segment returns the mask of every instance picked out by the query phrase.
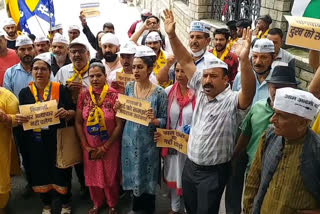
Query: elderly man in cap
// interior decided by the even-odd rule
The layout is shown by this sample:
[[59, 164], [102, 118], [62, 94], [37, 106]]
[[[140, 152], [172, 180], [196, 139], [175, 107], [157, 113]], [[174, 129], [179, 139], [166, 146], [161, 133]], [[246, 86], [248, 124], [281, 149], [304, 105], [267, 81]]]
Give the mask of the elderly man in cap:
[[107, 76], [108, 77], [112, 71], [118, 69], [122, 67], [120, 60], [120, 58], [117, 53], [118, 53], [120, 49], [120, 45], [119, 40], [114, 34], [110, 33], [107, 33], [103, 35], [101, 39], [101, 44], [103, 56], [104, 57], [103, 64], [105, 65]]
[[8, 68], [20, 62], [20, 60], [15, 50], [14, 50], [7, 48], [7, 39], [5, 38], [6, 34], [4, 31], [0, 29], [0, 86], [2, 86], [5, 72]]
[[49, 39], [45, 36], [36, 36], [35, 40], [34, 41], [34, 45], [36, 53], [36, 55], [40, 55], [38, 54], [49, 52], [50, 47], [50, 43]]
[[[251, 60], [253, 72], [256, 78], [256, 91], [255, 96], [253, 100], [253, 104], [262, 99], [269, 97], [267, 82], [265, 81], [267, 77], [271, 74], [271, 67], [273, 62], [275, 58], [274, 56], [275, 50], [274, 45], [272, 41], [267, 39], [260, 39], [256, 41], [252, 49], [252, 53]], [[241, 82], [241, 72], [238, 73], [234, 81], [233, 88], [231, 88], [235, 91], [239, 91], [243, 86]]]
[[79, 37], [80, 35], [80, 27], [77, 25], [70, 25], [68, 31], [69, 40], [70, 42]]
[[[209, 25], [202, 21], [194, 21], [190, 23], [189, 38], [189, 43], [188, 41], [189, 48], [189, 52], [190, 52], [192, 56], [198, 71], [202, 72], [204, 65], [205, 58], [209, 56], [210, 59], [213, 55], [209, 52], [208, 52], [207, 48], [210, 43], [211, 39], [210, 38], [210, 25]], [[171, 66], [175, 63], [175, 60], [170, 57], [169, 57], [167, 61], [167, 63], [159, 72], [158, 77], [157, 77], [159, 82], [166, 82], [170, 81], [170, 77], [172, 72]]]
[[249, 214], [266, 214], [271, 212], [275, 214], [315, 213], [320, 213], [320, 188], [319, 184], [320, 180], [320, 137], [309, 128], [312, 121], [319, 111], [320, 101], [309, 92], [290, 88], [277, 89], [273, 106], [275, 112], [270, 121], [273, 125], [264, 134], [261, 138], [257, 152], [249, 172], [245, 189], [244, 198], [244, 213]]
[[3, 28], [7, 34], [6, 36], [7, 42], [7, 47], [11, 49], [15, 49], [16, 45], [16, 40], [18, 36], [17, 30], [17, 26], [13, 19], [12, 18], [8, 18], [4, 21]]
[[[232, 182], [228, 186], [226, 194], [226, 204], [227, 212], [240, 214], [241, 212], [242, 197], [245, 172], [249, 170], [255, 156], [259, 143], [261, 137], [263, 133], [267, 128], [270, 123], [270, 119], [274, 113], [273, 106], [276, 89], [287, 87], [297, 88], [299, 83], [295, 77], [295, 69], [287, 66], [276, 66], [272, 74], [266, 80], [270, 96], [255, 103], [250, 110], [240, 127], [241, 133], [234, 151], [232, 160], [236, 161], [239, 156], [244, 159], [238, 163], [237, 172], [233, 174]], [[249, 159], [243, 158], [242, 152], [246, 152]], [[242, 167], [240, 163], [247, 164], [248, 165]]]
[[265, 38], [267, 38], [268, 33], [270, 29], [269, 28], [272, 22], [272, 18], [268, 15], [265, 15], [258, 17], [256, 24], [256, 27], [254, 32], [256, 33], [256, 37], [260, 39]]
[[[88, 70], [89, 70], [90, 56], [89, 48], [86, 41], [79, 37], [70, 42], [69, 49], [70, 58], [72, 63], [71, 63], [60, 68], [55, 77], [55, 81], [67, 86], [71, 90], [73, 103], [76, 104], [78, 100], [78, 96], [81, 89], [89, 87], [90, 85]], [[80, 195], [83, 199], [89, 197], [89, 190], [85, 185], [84, 170], [83, 163], [74, 166], [80, 185]]]
[[192, 122], [190, 135], [188, 143], [188, 155], [183, 172], [182, 179], [182, 183], [186, 208], [189, 214], [217, 214], [219, 211], [220, 202], [225, 186], [230, 174], [231, 166], [230, 162], [236, 137], [236, 131], [239, 124], [244, 117], [251, 104], [255, 91], [255, 78], [250, 65], [249, 58], [251, 39], [251, 30], [244, 32], [244, 47], [239, 57], [241, 61], [242, 83], [243, 86], [240, 92], [235, 92], [231, 90], [228, 82], [228, 68], [227, 64], [213, 56], [205, 58], [203, 71], [198, 71], [191, 56], [178, 38], [175, 32], [175, 23], [172, 11], [165, 9], [165, 28], [170, 40], [173, 51], [184, 72], [189, 80], [189, 86], [195, 90], [197, 95], [197, 99]]
[[54, 77], [56, 75], [60, 68], [71, 63], [71, 61], [69, 57], [69, 46], [68, 48], [69, 43], [68, 39], [64, 36], [59, 33], [56, 33], [53, 39], [52, 44], [52, 51], [53, 55], [51, 61], [51, 69], [53, 73]]

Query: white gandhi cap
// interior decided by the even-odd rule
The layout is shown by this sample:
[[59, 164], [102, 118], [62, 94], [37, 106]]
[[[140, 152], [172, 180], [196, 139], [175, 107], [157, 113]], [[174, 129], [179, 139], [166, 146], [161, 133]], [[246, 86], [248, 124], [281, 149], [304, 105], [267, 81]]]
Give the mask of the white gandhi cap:
[[258, 53], [274, 53], [275, 51], [274, 47], [274, 43], [270, 40], [265, 38], [263, 39], [258, 39], [255, 43], [253, 47], [252, 51]]
[[315, 97], [314, 95], [309, 92], [292, 88], [287, 87], [285, 88], [277, 89], [274, 104], [274, 108], [278, 110], [292, 114], [311, 120], [315, 119], [314, 118], [318, 113], [319, 108], [320, 104], [320, 100]]
[[191, 23], [189, 32], [197, 32], [210, 33], [211, 26], [201, 21], [192, 21]]
[[223, 68], [228, 70], [228, 65], [224, 62], [216, 57], [212, 54], [210, 55], [208, 55], [204, 57], [204, 66], [203, 68], [204, 70], [208, 69], [217, 68]]
[[63, 43], [67, 45], [69, 45], [69, 40], [64, 36], [59, 33], [56, 33], [54, 36], [52, 44], [59, 43]]
[[35, 41], [34, 39], [34, 43], [47, 42], [49, 42], [49, 39], [45, 36], [36, 36]]
[[73, 40], [72, 41], [69, 45], [69, 48], [72, 48], [72, 46], [77, 45], [81, 45], [85, 47], [87, 51], [89, 51], [89, 47], [86, 41], [83, 39], [79, 37]]
[[33, 41], [26, 35], [20, 35], [22, 36], [18, 36], [16, 40], [16, 47], [18, 47], [26, 45], [32, 45], [33, 43]]
[[105, 44], [112, 44], [118, 46], [119, 46], [120, 42], [119, 44], [119, 39], [114, 34], [110, 33], [107, 33], [103, 35], [101, 39], [101, 43], [102, 45]]
[[45, 62], [49, 65], [51, 66], [51, 56], [50, 52], [45, 52], [47, 53], [43, 53], [36, 56], [33, 61], [40, 60], [44, 61]]
[[75, 30], [79, 31], [80, 33], [80, 27], [77, 25], [70, 25], [68, 31]]
[[136, 53], [136, 49], [137, 47], [133, 42], [129, 42], [124, 45], [120, 47], [120, 51], [119, 54], [132, 54], [132, 55]]
[[147, 35], [147, 36], [145, 40], [145, 42], [151, 42], [162, 41], [161, 37], [159, 33], [155, 31], [151, 32]]
[[138, 46], [136, 50], [135, 56], [133, 56], [137, 58], [141, 57], [152, 56], [156, 56], [155, 52], [149, 47], [145, 46], [141, 45], [143, 46]]
[[15, 21], [11, 18], [8, 18], [4, 20], [3, 23], [3, 27], [10, 25], [16, 25]]

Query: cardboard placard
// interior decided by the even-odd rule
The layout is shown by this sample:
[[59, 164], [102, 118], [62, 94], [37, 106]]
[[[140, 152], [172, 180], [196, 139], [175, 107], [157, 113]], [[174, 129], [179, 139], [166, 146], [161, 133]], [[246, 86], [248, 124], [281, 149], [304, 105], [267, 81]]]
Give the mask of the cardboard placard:
[[85, 2], [80, 4], [80, 10], [84, 13], [82, 14], [86, 17], [95, 17], [100, 16], [100, 11], [99, 9], [100, 5], [99, 1], [85, 1]]
[[20, 105], [19, 108], [20, 114], [29, 118], [28, 122], [23, 124], [24, 131], [25, 130], [38, 129], [47, 127], [51, 125], [59, 124], [61, 119], [53, 117], [58, 110], [57, 108], [57, 104], [56, 100], [51, 100], [49, 101], [34, 104], [24, 105]]
[[289, 24], [289, 26], [286, 39], [286, 44], [289, 45], [306, 48], [314, 50], [320, 50], [320, 19], [309, 18], [305, 17], [285, 16]]
[[132, 74], [128, 74], [121, 72], [117, 72], [116, 75], [116, 80], [119, 84], [125, 88], [128, 82], [136, 80], [134, 78], [134, 75]]
[[125, 95], [119, 94], [119, 102], [122, 104], [120, 109], [117, 112], [116, 116], [120, 118], [128, 120], [142, 125], [147, 126], [149, 125], [150, 121], [147, 117], [147, 110], [151, 108], [151, 103], [144, 100], [136, 99], [138, 98], [129, 97]]
[[180, 153], [187, 154], [188, 141], [189, 135], [186, 134], [177, 130], [167, 129], [163, 129], [157, 128], [157, 132], [161, 134], [160, 135], [159, 141], [158, 141], [156, 146], [159, 147], [171, 148], [176, 150], [180, 152]]

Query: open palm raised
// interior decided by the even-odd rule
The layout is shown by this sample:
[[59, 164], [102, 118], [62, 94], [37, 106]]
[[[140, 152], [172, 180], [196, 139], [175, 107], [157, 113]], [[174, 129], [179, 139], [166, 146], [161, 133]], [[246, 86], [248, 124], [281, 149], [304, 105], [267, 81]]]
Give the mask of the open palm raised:
[[243, 29], [243, 33], [242, 38], [243, 42], [242, 43], [242, 49], [239, 54], [239, 58], [240, 60], [246, 58], [248, 58], [250, 51], [251, 45], [252, 31], [249, 26], [247, 29]]
[[176, 22], [174, 20], [173, 12], [170, 10], [168, 9], [166, 9], [163, 11], [164, 15], [165, 18], [162, 17], [162, 19], [164, 23], [165, 30], [169, 37], [174, 35], [175, 33], [175, 26]]

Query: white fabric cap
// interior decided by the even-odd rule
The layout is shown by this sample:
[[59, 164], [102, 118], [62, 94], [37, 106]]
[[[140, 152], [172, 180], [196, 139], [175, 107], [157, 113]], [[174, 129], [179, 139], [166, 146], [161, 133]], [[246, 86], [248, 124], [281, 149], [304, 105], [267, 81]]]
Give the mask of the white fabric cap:
[[124, 45], [120, 47], [120, 50], [119, 54], [134, 54], [136, 53], [136, 49], [137, 47], [133, 42], [129, 42]]
[[133, 56], [138, 58], [139, 57], [152, 56], [156, 56], [155, 52], [149, 47], [143, 45], [141, 46], [137, 46], [135, 56]]
[[320, 100], [315, 97], [312, 93], [301, 90], [296, 89], [287, 87], [288, 88], [285, 88], [277, 89], [274, 104], [274, 108], [279, 110], [285, 112], [292, 114], [311, 120], [313, 120], [316, 115], [317, 115], [320, 104]]
[[0, 36], [7, 36], [6, 32], [4, 30], [0, 29]]
[[253, 47], [252, 51], [258, 53], [274, 53], [275, 51], [274, 47], [274, 43], [270, 40], [265, 38], [263, 39], [258, 39], [255, 43]]
[[60, 23], [56, 24], [54, 24], [56, 25], [52, 27], [51, 31], [53, 31], [58, 30], [63, 28], [62, 24]]
[[49, 42], [49, 39], [45, 36], [36, 36], [35, 41], [34, 39], [34, 43], [47, 42]]
[[18, 36], [16, 40], [16, 47], [18, 47], [26, 45], [32, 45], [33, 43], [33, 41], [26, 35], [20, 35], [22, 36]]
[[78, 30], [80, 33], [80, 27], [77, 25], [70, 25], [68, 31], [74, 30]]
[[70, 45], [69, 43], [69, 48], [70, 48], [75, 45], [81, 45], [85, 47], [88, 52], [90, 50], [88, 45], [86, 41], [83, 39], [79, 37], [71, 41]]
[[15, 21], [11, 18], [6, 18], [8, 19], [5, 19], [3, 23], [3, 27], [10, 25], [16, 25]]
[[151, 42], [162, 41], [162, 40], [158, 32], [154, 31], [152, 32], [150, 32], [147, 36], [145, 40], [145, 42]]
[[210, 33], [211, 26], [201, 21], [192, 21], [191, 23], [189, 32], [199, 32]]
[[112, 44], [118, 46], [119, 46], [120, 42], [119, 44], [119, 39], [114, 34], [110, 33], [107, 33], [103, 35], [101, 39], [101, 45], [106, 44]]
[[223, 68], [228, 69], [228, 65], [224, 62], [216, 57], [212, 54], [209, 55], [204, 57], [204, 65], [203, 69], [206, 70], [206, 69], [219, 68]]
[[69, 45], [69, 40], [64, 36], [59, 33], [56, 33], [54, 36], [52, 44], [57, 43], [63, 43]]
[[149, 10], [145, 9], [144, 8], [141, 12], [141, 14], [145, 16], [152, 15], [152, 14]]
[[51, 53], [49, 52], [45, 52], [47, 53], [43, 53], [36, 56], [33, 61], [38, 60], [36, 59], [41, 60], [45, 62], [51, 66]]

